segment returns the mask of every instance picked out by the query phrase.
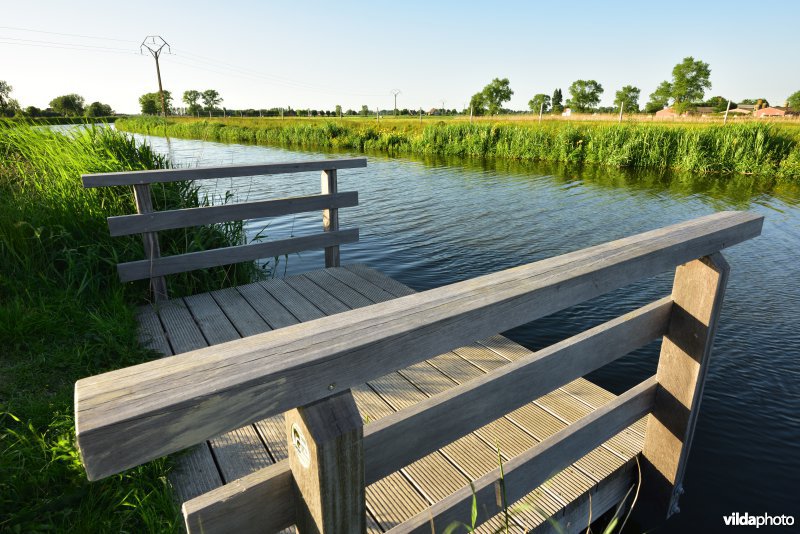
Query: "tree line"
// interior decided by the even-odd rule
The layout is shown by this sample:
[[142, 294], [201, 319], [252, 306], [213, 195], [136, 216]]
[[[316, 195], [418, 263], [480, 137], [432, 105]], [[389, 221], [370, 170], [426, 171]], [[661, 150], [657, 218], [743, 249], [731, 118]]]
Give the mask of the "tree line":
[[33, 106], [22, 107], [16, 99], [9, 97], [14, 88], [5, 81], [0, 80], [0, 117], [13, 117], [17, 116], [28, 117], [105, 117], [115, 115], [110, 105], [96, 101], [86, 105], [85, 100], [82, 96], [73, 93], [56, 97], [50, 101], [48, 108], [43, 109]]
[[[653, 93], [649, 94], [649, 100], [641, 110], [639, 103], [641, 89], [632, 85], [625, 85], [616, 92], [612, 107], [602, 108], [598, 106], [604, 90], [603, 86], [595, 80], [586, 80], [580, 79], [573, 82], [568, 89], [570, 96], [564, 104], [561, 88], [555, 89], [552, 96], [542, 93], [535, 94], [528, 102], [529, 109], [536, 113], [562, 113], [566, 107], [580, 113], [605, 112], [618, 112], [622, 110], [631, 113], [654, 113], [670, 106], [678, 113], [690, 112], [699, 107], [710, 107], [716, 112], [726, 111], [729, 100], [719, 95], [703, 101], [706, 90], [711, 88], [709, 64], [689, 56], [673, 67], [671, 80], [661, 82]], [[496, 78], [471, 98], [469, 112], [478, 115], [492, 115], [508, 111], [501, 107], [514, 93], [507, 78]], [[788, 107], [800, 110], [800, 90], [787, 98]], [[770, 104], [765, 99], [746, 99], [740, 103], [765, 107]], [[736, 104], [731, 102], [731, 109], [736, 108]]]

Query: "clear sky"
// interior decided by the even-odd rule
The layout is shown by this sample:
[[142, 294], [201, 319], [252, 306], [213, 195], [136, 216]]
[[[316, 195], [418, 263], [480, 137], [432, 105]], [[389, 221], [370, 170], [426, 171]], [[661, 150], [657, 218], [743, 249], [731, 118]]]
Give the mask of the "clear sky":
[[794, 0], [657, 2], [591, 1], [380, 1], [180, 1], [4, 0], [0, 13], [0, 79], [10, 83], [21, 106], [46, 107], [54, 96], [76, 92], [89, 101], [107, 102], [118, 112], [138, 112], [138, 95], [158, 89], [153, 58], [139, 54], [139, 44], [146, 35], [159, 34], [171, 45], [172, 55], [162, 55], [163, 88], [171, 90], [177, 102], [185, 89], [217, 89], [229, 109], [283, 107], [323, 109], [393, 107], [392, 89], [399, 89], [398, 108], [463, 108], [472, 96], [494, 77], [508, 77], [515, 93], [507, 107], [527, 110], [527, 101], [538, 92], [550, 94], [559, 86], [564, 92], [575, 79], [596, 79], [605, 89], [601, 104], [610, 106], [615, 91], [629, 83], [642, 89], [640, 105], [683, 57], [691, 55], [710, 64], [712, 88], [705, 96], [721, 95], [736, 101], [746, 98], [766, 98], [777, 106], [800, 87], [798, 62], [800, 2]]

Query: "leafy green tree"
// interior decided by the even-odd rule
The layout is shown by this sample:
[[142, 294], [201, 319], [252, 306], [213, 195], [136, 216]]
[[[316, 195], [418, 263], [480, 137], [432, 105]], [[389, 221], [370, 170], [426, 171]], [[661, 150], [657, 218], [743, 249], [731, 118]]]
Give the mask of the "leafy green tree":
[[[147, 93], [139, 97], [139, 101], [141, 108], [141, 112], [144, 114], [156, 115], [161, 113], [161, 97], [159, 92], [153, 92], [151, 93]], [[172, 96], [170, 91], [164, 90], [163, 92], [165, 105], [168, 110], [172, 107]]]
[[[740, 102], [740, 104], [760, 106], [765, 107], [769, 107], [769, 102], [765, 99], [745, 99]], [[760, 110], [760, 107], [755, 108]]]
[[368, 116], [369, 112], [369, 107], [366, 105], [362, 105], [361, 109], [360, 114], [365, 117]]
[[472, 96], [469, 104], [473, 114], [477, 116], [487, 114], [487, 103], [485, 94], [482, 91]]
[[553, 113], [562, 113], [564, 109], [563, 104], [563, 96], [562, 92], [560, 88], [556, 88], [554, 91], [551, 102], [551, 105]]
[[540, 112], [540, 108], [543, 112], [550, 112], [551, 97], [545, 94], [536, 94], [528, 103], [530, 110], [536, 113]]
[[[721, 96], [715, 96], [703, 103], [708, 107], [712, 107], [714, 112], [723, 112], [727, 109], [728, 105], [729, 99]], [[737, 105], [731, 101], [730, 109], [736, 109]]]
[[710, 75], [710, 69], [708, 64], [689, 56], [683, 59], [683, 61], [675, 66], [672, 71], [673, 79], [671, 85], [671, 95], [674, 100], [677, 111], [684, 111], [692, 107], [693, 103], [702, 100], [706, 89], [711, 88]]
[[88, 106], [85, 111], [85, 116], [90, 117], [107, 117], [113, 115], [113, 111], [110, 105], [105, 104], [95, 101]]
[[638, 88], [630, 85], [626, 85], [615, 93], [614, 107], [614, 111], [619, 112], [624, 102], [624, 111], [626, 112], [635, 113], [639, 111], [638, 101], [640, 96], [641, 90]]
[[202, 96], [200, 92], [196, 90], [187, 90], [183, 92], [182, 101], [188, 106], [187, 111], [190, 115], [198, 116], [200, 112], [203, 109], [199, 102]]
[[335, 114], [337, 117], [341, 117], [342, 115], [342, 106], [340, 105], [336, 105], [335, 110]]
[[496, 115], [501, 111], [503, 103], [508, 101], [514, 93], [510, 88], [510, 83], [508, 78], [499, 79], [495, 77], [482, 91], [484, 97], [487, 110], [490, 115]]
[[201, 97], [204, 105], [204, 109], [209, 112], [209, 117], [211, 114], [223, 101], [222, 97], [220, 96], [219, 92], [213, 89], [208, 89], [202, 92]]
[[788, 107], [792, 108], [792, 109], [796, 110], [800, 109], [800, 91], [797, 91], [788, 97], [787, 100]]
[[57, 97], [50, 101], [49, 105], [58, 114], [69, 117], [79, 116], [83, 115], [84, 109], [84, 99], [82, 96], [75, 94], [69, 94]]
[[577, 80], [571, 84], [569, 91], [572, 97], [567, 102], [567, 106], [579, 112], [586, 112], [591, 111], [599, 104], [600, 96], [603, 92], [603, 86], [594, 80]]
[[650, 94], [650, 99], [645, 108], [646, 113], [654, 113], [667, 107], [672, 97], [672, 87], [670, 83], [666, 81], [662, 81], [654, 92]]
[[24, 115], [28, 117], [38, 117], [42, 115], [42, 111], [40, 108], [33, 106], [27, 106], [23, 112]]
[[10, 97], [11, 92], [13, 91], [13, 87], [5, 81], [0, 80], [0, 116], [10, 116], [14, 115], [19, 106], [16, 100]]

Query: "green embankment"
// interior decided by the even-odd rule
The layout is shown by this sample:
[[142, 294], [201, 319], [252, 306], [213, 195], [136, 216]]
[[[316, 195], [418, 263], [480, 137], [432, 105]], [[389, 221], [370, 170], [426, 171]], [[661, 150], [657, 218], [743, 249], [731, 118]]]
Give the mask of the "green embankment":
[[[152, 359], [157, 356], [137, 345], [135, 307], [146, 299], [146, 282], [122, 285], [117, 279], [115, 263], [143, 258], [141, 238], [111, 238], [105, 221], [108, 216], [135, 212], [130, 188], [83, 189], [80, 177], [82, 173], [163, 168], [170, 163], [126, 135], [105, 127], [87, 127], [64, 134], [48, 128], [0, 121], [0, 356], [0, 532], [177, 532], [182, 524], [165, 479], [171, 463], [162, 459], [99, 482], [87, 482], [74, 442], [73, 389], [76, 379]], [[243, 226], [234, 224], [162, 233], [161, 247], [166, 253], [238, 243], [243, 239]], [[235, 268], [170, 278], [170, 289], [176, 294], [188, 294], [248, 280], [256, 273], [254, 264], [243, 264]], [[187, 182], [154, 187], [154, 201], [158, 209], [199, 206], [197, 189]]]
[[618, 124], [582, 122], [548, 121], [543, 124], [503, 122], [498, 123], [455, 121], [421, 122], [409, 120], [327, 120], [225, 119], [209, 120], [136, 117], [117, 120], [116, 127], [121, 130], [147, 134], [225, 142], [251, 143], [275, 146], [400, 154], [436, 155], [602, 165], [644, 169], [668, 169], [700, 173], [738, 173], [759, 175], [769, 179], [800, 180], [800, 129], [794, 126], [784, 127], [763, 123], [667, 125], [638, 123]]

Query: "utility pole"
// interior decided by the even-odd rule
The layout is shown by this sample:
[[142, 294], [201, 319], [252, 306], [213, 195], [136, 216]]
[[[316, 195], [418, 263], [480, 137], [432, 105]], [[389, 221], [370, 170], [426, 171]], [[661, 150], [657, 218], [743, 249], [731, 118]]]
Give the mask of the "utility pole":
[[724, 117], [724, 121], [723, 124], [725, 124], [727, 123], [728, 115], [730, 108], [731, 103], [730, 100], [728, 100], [726, 109]]
[[398, 94], [401, 94], [401, 91], [398, 89], [394, 89], [390, 92], [394, 97], [394, 115], [396, 116], [398, 115], [397, 106], [397, 98]]
[[539, 124], [541, 124], [542, 120], [543, 111], [544, 101], [542, 101], [542, 103], [540, 105], [539, 120]]
[[445, 112], [445, 100], [442, 100], [442, 116], [444, 116]]
[[162, 111], [163, 116], [167, 116], [167, 111], [164, 97], [160, 71], [159, 58], [164, 47], [167, 48], [168, 53], [172, 53], [169, 45], [161, 36], [155, 35], [157, 36], [148, 36], [145, 38], [140, 46], [140, 53], [143, 53], [143, 49], [146, 48], [154, 58], [156, 65], [159, 89]]
[[624, 108], [624, 104], [625, 104], [624, 100], [620, 102], [620, 106], [619, 123], [623, 122], [622, 121], [623, 114]]

